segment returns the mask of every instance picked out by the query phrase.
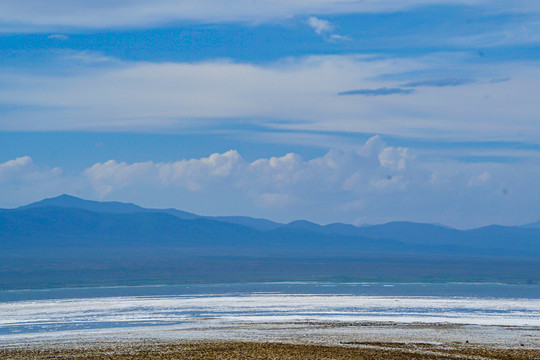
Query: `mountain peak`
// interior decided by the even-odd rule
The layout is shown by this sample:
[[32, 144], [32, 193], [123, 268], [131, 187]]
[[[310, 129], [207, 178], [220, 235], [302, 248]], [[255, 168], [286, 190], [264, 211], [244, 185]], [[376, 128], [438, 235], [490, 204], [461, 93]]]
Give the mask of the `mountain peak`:
[[61, 200], [75, 200], [84, 201], [84, 200], [75, 196], [74, 196], [67, 194], [62, 194], [58, 196], [46, 199], [43, 200], [52, 200], [56, 199]]
[[111, 202], [102, 202], [82, 199], [68, 194], [63, 194], [55, 197], [43, 199], [43, 200], [20, 207], [18, 209], [25, 209], [48, 206], [52, 206], [64, 208], [75, 208], [98, 212], [123, 213], [142, 212], [144, 209], [137, 205], [131, 203]]
[[291, 222], [286, 225], [287, 227], [292, 228], [307, 230], [319, 230], [321, 227], [321, 225], [305, 220], [298, 220]]

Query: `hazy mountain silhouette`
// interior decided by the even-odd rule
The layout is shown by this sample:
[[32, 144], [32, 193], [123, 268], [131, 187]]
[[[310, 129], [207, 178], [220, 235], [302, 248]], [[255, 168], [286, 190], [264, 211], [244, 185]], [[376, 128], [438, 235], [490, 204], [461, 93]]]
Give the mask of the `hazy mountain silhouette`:
[[206, 217], [175, 209], [147, 209], [131, 203], [89, 201], [67, 195], [62, 195], [14, 209], [0, 211], [0, 244], [3, 248], [50, 247], [171, 247], [202, 254], [315, 255], [341, 254], [348, 255], [372, 252], [394, 254], [437, 254], [479, 256], [487, 255], [506, 256], [540, 256], [540, 229], [520, 227], [489, 226], [471, 230], [458, 230], [438, 225], [407, 222], [393, 222], [385, 224], [357, 227], [352, 225], [335, 223], [323, 226], [304, 220], [295, 221], [288, 224], [280, 224], [269, 220], [238, 216]]
[[527, 224], [520, 226], [523, 228], [531, 228], [540, 229], [540, 221], [536, 221], [538, 222], [535, 222]]
[[269, 220], [238, 216], [206, 217], [175, 209], [147, 209], [134, 204], [89, 201], [66, 195], [62, 195], [15, 209], [0, 209], [0, 289], [37, 288], [72, 286], [156, 284], [274, 281], [392, 281], [421, 282], [473, 281], [540, 283], [540, 229], [533, 227], [514, 227], [492, 226], [463, 231], [437, 225], [406, 222], [395, 222], [379, 225], [356, 226], [337, 223], [324, 226], [302, 220], [281, 224]]
[[238, 224], [247, 226], [262, 230], [271, 230], [283, 225], [272, 221], [242, 216], [203, 216], [188, 212], [172, 208], [164, 209], [159, 209], [145, 208], [131, 203], [113, 202], [102, 202], [86, 200], [64, 194], [57, 197], [45, 199], [25, 206], [19, 207], [19, 209], [24, 209], [48, 206], [53, 206], [65, 208], [74, 208], [87, 210], [96, 212], [115, 213], [157, 212], [170, 214], [182, 219], [188, 219], [207, 218], [219, 221]]

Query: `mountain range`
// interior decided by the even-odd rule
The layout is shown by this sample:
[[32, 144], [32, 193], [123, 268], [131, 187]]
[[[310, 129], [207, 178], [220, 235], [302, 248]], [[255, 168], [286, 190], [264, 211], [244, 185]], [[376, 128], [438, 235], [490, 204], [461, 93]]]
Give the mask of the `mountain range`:
[[7, 250], [91, 248], [108, 249], [162, 249], [167, 248], [179, 250], [186, 254], [213, 255], [298, 256], [356, 256], [367, 253], [412, 255], [427, 254], [470, 256], [540, 257], [540, 227], [537, 223], [524, 226], [490, 226], [469, 230], [460, 230], [438, 225], [408, 222], [397, 222], [359, 227], [347, 224], [336, 223], [323, 226], [303, 220], [283, 224], [264, 219], [239, 216], [203, 216], [175, 209], [151, 209], [128, 203], [90, 201], [67, 195], [61, 195], [14, 209], [0, 209], [0, 248]]
[[90, 201], [67, 195], [63, 195], [13, 209], [0, 209], [0, 289], [15, 289], [78, 286], [251, 282], [271, 281], [408, 282], [487, 282], [540, 283], [540, 228], [539, 223], [513, 227], [490, 226], [469, 230], [460, 230], [438, 225], [407, 222], [397, 222], [359, 227], [347, 224], [321, 225], [302, 220], [285, 224], [263, 219], [238, 216], [212, 217], [199, 215], [175, 209], [151, 209], [128, 203]]

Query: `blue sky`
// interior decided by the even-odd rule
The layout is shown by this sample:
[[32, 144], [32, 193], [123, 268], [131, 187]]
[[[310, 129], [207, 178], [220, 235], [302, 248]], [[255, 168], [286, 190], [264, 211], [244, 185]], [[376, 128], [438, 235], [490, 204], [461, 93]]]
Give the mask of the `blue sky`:
[[442, 223], [462, 228], [492, 224], [518, 224], [540, 220], [540, 123], [540, 4], [535, 1], [434, 0], [388, 1], [345, 0], [289, 1], [117, 1], [56, 1], [52, 4], [30, 1], [0, 1], [0, 207], [13, 207], [63, 193], [94, 199], [127, 201], [155, 207], [174, 207], [203, 214], [222, 215], [240, 214], [290, 221], [301, 218], [323, 223], [338, 221], [357, 224], [404, 220]]

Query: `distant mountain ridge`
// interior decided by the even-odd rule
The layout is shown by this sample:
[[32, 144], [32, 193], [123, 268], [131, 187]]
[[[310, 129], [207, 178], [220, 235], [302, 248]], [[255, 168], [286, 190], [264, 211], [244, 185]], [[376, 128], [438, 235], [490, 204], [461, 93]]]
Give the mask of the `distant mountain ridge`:
[[148, 209], [131, 203], [113, 202], [102, 202], [83, 199], [64, 194], [57, 197], [49, 198], [17, 208], [17, 209], [21, 210], [49, 206], [65, 208], [71, 208], [87, 210], [95, 212], [113, 213], [122, 214], [145, 212], [147, 213], [152, 212], [168, 213], [183, 219], [192, 219], [199, 218], [200, 216], [187, 212], [175, 209]]
[[172, 208], [164, 209], [159, 209], [145, 208], [131, 203], [113, 202], [103, 202], [87, 200], [65, 194], [55, 197], [49, 198], [24, 206], [19, 207], [20, 210], [25, 209], [47, 206], [53, 206], [65, 208], [74, 208], [87, 210], [97, 212], [125, 214], [141, 212], [148, 213], [156, 213], [156, 212], [169, 214], [177, 217], [181, 219], [190, 219], [207, 218], [225, 222], [243, 225], [263, 230], [267, 230], [274, 229], [283, 225], [264, 219], [260, 219], [242, 216], [203, 216], [188, 212]]
[[78, 246], [87, 247], [169, 247], [180, 248], [197, 253], [277, 255], [352, 255], [371, 252], [393, 254], [432, 254], [478, 256], [527, 256], [540, 257], [540, 228], [524, 227], [489, 226], [471, 230], [459, 230], [438, 225], [407, 222], [396, 222], [358, 227], [352, 225], [336, 223], [323, 226], [304, 220], [283, 224], [264, 219], [239, 216], [208, 217], [174, 209], [147, 209], [131, 203], [90, 201], [67, 195], [62, 195], [13, 209], [0, 210], [0, 248], [45, 247], [57, 246], [62, 247]]
[[540, 221], [536, 221], [538, 222], [535, 222], [523, 225], [520, 227], [527, 228], [535, 228], [540, 229]]

